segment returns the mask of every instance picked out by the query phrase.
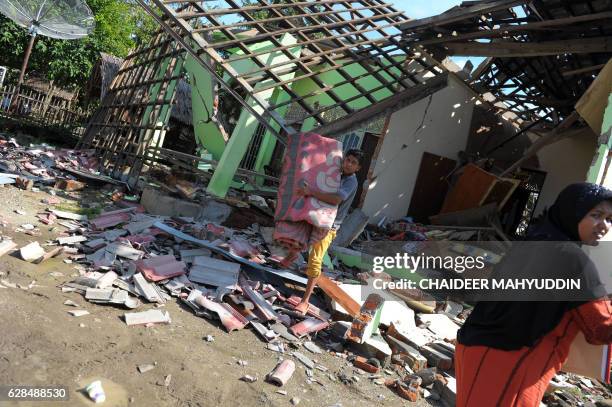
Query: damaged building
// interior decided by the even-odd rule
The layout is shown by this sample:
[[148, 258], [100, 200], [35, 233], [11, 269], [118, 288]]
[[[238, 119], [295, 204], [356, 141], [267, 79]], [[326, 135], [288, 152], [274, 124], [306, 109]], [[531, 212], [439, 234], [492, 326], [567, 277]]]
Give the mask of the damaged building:
[[[152, 44], [127, 57], [81, 142], [82, 147], [92, 147], [101, 153], [105, 169], [135, 185], [142, 170], [171, 163], [203, 176], [207, 192], [224, 197], [230, 186], [254, 190], [274, 190], [284, 151], [284, 135], [299, 131], [311, 131], [342, 140], [345, 148], [362, 148], [372, 161], [359, 172], [360, 189], [355, 203], [372, 223], [409, 216], [423, 222], [440, 212], [460, 168], [473, 163], [499, 177], [516, 179], [507, 194], [497, 198], [504, 230], [510, 235], [545, 208], [565, 184], [586, 179], [593, 163], [603, 170], [600, 179], [607, 178], [608, 160], [600, 139], [603, 111], [593, 112], [593, 105], [603, 106], [606, 102], [599, 99], [582, 108], [601, 118], [587, 121], [573, 109], [601, 71], [603, 88], [610, 84], [604, 68], [611, 53], [604, 26], [610, 12], [607, 2], [574, 2], [571, 7], [550, 2], [490, 1], [462, 4], [441, 15], [422, 20], [413, 20], [380, 2], [358, 2], [240, 5], [231, 1], [210, 10], [196, 2], [155, 4], [164, 17], [159, 19], [162, 29]], [[170, 124], [171, 112], [188, 103], [186, 91], [176, 92], [181, 85], [191, 90], [191, 108], [181, 108], [184, 124], [191, 114], [195, 143], [172, 141], [182, 133]], [[484, 57], [482, 64], [460, 68], [451, 61], [453, 56]]]

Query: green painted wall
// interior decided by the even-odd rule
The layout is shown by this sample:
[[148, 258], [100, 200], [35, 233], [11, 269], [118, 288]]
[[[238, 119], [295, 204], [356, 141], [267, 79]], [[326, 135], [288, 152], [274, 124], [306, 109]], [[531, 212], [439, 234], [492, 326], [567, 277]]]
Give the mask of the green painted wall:
[[[354, 98], [354, 99], [347, 103], [352, 109], [357, 110], [364, 108], [373, 104], [365, 97], [355, 97], [362, 93], [351, 84], [343, 84], [334, 89], [335, 92], [340, 99], [345, 101]], [[295, 83], [292, 87], [293, 91], [299, 95], [304, 96], [316, 91], [319, 87], [312, 79], [306, 78]], [[326, 85], [334, 85], [347, 81], [337, 70], [332, 70], [320, 73], [317, 77]], [[378, 79], [371, 75], [367, 75], [357, 80], [357, 84], [367, 91], [380, 87], [381, 83]], [[319, 94], [305, 99], [311, 106], [318, 102], [320, 107], [331, 106], [336, 103], [331, 97], [326, 94]], [[344, 67], [346, 74], [352, 78], [358, 77], [368, 73], [358, 62]], [[392, 96], [392, 92], [387, 89], [381, 89], [374, 92], [372, 96], [377, 102], [388, 97]], [[316, 127], [316, 121], [312, 118], [306, 120], [301, 131], [308, 131]], [[382, 73], [380, 75], [389, 80], [391, 79], [390, 75]], [[323, 65], [318, 68], [323, 71], [330, 65]]]
[[219, 160], [225, 148], [225, 141], [217, 126], [210, 120], [213, 110], [213, 84], [212, 75], [205, 69], [192, 57], [188, 56], [185, 63], [185, 69], [189, 74], [190, 83], [192, 87], [192, 109], [194, 132], [198, 146], [205, 148], [211, 154], [213, 159]]
[[[207, 192], [217, 196], [225, 196], [232, 183], [233, 178], [255, 132], [260, 123], [244, 108], [219, 161], [218, 165], [207, 187]], [[274, 51], [275, 45], [269, 42], [252, 47], [252, 51], [270, 50], [270, 54], [263, 54], [258, 57], [261, 62], [267, 66], [289, 61], [289, 57], [283, 51]], [[232, 66], [238, 73], [243, 74], [258, 70], [258, 66], [247, 59], [234, 62]], [[270, 101], [276, 89], [272, 88], [256, 93], [257, 97], [265, 101]], [[246, 101], [252, 109], [262, 115], [264, 109], [250, 96]], [[296, 44], [297, 40], [289, 34], [285, 34], [281, 39], [280, 43], [284, 46]], [[254, 87], [255, 91], [270, 85], [274, 82], [269, 79], [260, 82]], [[293, 78], [294, 72], [278, 76], [282, 80], [287, 80]], [[297, 56], [301, 51], [300, 47], [288, 49], [293, 56]], [[281, 66], [284, 71], [288, 66]]]
[[[194, 129], [198, 143], [210, 152], [215, 160], [230, 160], [221, 167], [218, 175], [211, 180], [210, 192], [221, 196], [225, 194], [236, 169], [247, 149], [258, 123], [249, 113], [243, 111], [227, 146], [215, 123], [208, 122], [208, 112], [212, 112], [212, 76], [192, 58], [187, 58], [185, 66], [191, 77]], [[336, 87], [335, 92], [340, 99], [345, 101], [354, 98], [347, 104], [355, 110], [359, 110], [372, 104], [366, 97], [357, 97], [361, 92], [351, 84], [344, 84]], [[277, 140], [267, 130], [263, 137], [254, 168], [255, 172], [263, 172], [263, 168], [270, 163]], [[382, 82], [368, 73], [358, 62], [344, 67], [346, 74], [352, 78], [364, 76], [356, 81], [363, 89], [370, 90], [380, 87]], [[320, 88], [310, 77], [292, 84], [292, 90], [299, 96], [304, 96]], [[336, 85], [347, 80], [337, 70], [329, 70], [316, 76], [326, 85]], [[264, 99], [276, 104], [289, 100], [290, 96], [279, 88], [258, 94]], [[337, 103], [325, 93], [306, 98], [306, 102], [311, 106], [318, 102], [319, 107], [331, 106]], [[232, 67], [239, 73], [245, 73], [257, 68], [255, 64], [246, 59], [232, 63]], [[263, 55], [259, 58], [269, 65], [274, 58], [276, 61], [287, 60], [282, 51]], [[393, 95], [389, 89], [380, 89], [371, 95], [377, 102]], [[254, 44], [250, 49], [254, 52], [274, 48], [271, 43]], [[314, 119], [307, 119], [300, 130], [307, 131], [317, 126]], [[287, 45], [295, 43], [295, 38], [288, 34], [283, 37], [283, 43]], [[276, 111], [283, 117], [291, 105], [286, 105]], [[296, 47], [290, 50], [296, 57], [300, 55], [300, 48]], [[392, 77], [385, 73], [379, 74], [389, 81]], [[258, 108], [253, 100], [247, 100], [254, 108]], [[324, 70], [329, 65], [320, 65], [318, 70]], [[295, 74], [284, 75], [284, 79], [288, 79]], [[236, 50], [235, 55], [243, 55], [242, 51]], [[393, 68], [394, 72], [400, 75], [399, 69]], [[263, 82], [258, 86], [266, 86], [268, 82]], [[274, 128], [278, 131], [278, 125], [273, 123]], [[257, 183], [263, 183], [263, 179]]]

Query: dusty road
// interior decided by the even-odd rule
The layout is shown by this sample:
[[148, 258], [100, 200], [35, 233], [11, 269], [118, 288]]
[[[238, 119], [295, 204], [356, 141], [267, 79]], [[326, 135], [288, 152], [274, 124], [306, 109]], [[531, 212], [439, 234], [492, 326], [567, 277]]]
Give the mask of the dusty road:
[[[358, 373], [344, 359], [328, 354], [309, 356], [328, 368], [329, 372], [315, 371], [315, 376], [321, 383], [308, 384], [304, 367], [298, 362], [297, 372], [284, 388], [286, 395], [277, 393], [278, 388], [264, 381], [265, 375], [276, 365], [279, 354], [266, 349], [250, 328], [228, 334], [214, 322], [197, 317], [172, 300], [165, 305], [172, 318], [172, 324], [150, 327], [128, 327], [121, 318], [126, 311], [120, 308], [90, 304], [77, 293], [62, 293], [57, 285], [78, 275], [73, 264], [65, 264], [63, 255], [39, 265], [29, 264], [15, 256], [5, 255], [0, 260], [0, 279], [26, 287], [35, 281], [33, 288], [0, 288], [0, 385], [59, 385], [68, 387], [70, 400], [66, 402], [0, 402], [0, 406], [81, 406], [94, 405], [80, 390], [92, 380], [102, 380], [108, 399], [102, 406], [291, 406], [291, 398], [300, 398], [299, 406], [371, 406], [430, 405], [426, 402], [410, 403], [399, 398], [383, 386], [374, 384], [367, 375]], [[35, 214], [48, 206], [40, 201], [50, 196], [45, 192], [27, 192], [8, 186], [0, 189], [0, 214], [8, 223], [2, 230], [3, 235], [12, 237], [20, 247], [29, 241], [37, 240], [42, 244], [60, 232], [63, 228], [43, 225], [35, 219]], [[14, 229], [25, 222], [40, 227], [42, 235], [35, 238]], [[80, 317], [72, 317], [66, 312], [75, 308], [62, 304], [69, 298], [91, 314]], [[346, 385], [332, 379], [337, 371], [359, 377], [359, 383]], [[140, 374], [136, 367], [142, 364], [156, 364], [155, 369]], [[258, 377], [256, 383], [246, 383], [238, 379], [246, 374]], [[94, 196], [85, 199], [76, 194], [71, 200], [85, 202], [100, 201]], [[208, 335], [213, 335], [214, 343], [203, 340]], [[168, 387], [163, 384], [169, 374], [171, 378]], [[15, 214], [15, 208], [24, 211], [26, 215]], [[149, 304], [145, 304], [140, 310], [154, 308]], [[241, 366], [237, 360], [247, 361], [247, 366]]]

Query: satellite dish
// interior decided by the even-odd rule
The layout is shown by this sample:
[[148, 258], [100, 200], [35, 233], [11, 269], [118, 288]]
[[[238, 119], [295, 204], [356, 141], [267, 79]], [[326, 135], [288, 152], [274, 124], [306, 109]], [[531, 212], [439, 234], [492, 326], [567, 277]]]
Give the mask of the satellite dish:
[[22, 27], [27, 28], [31, 37], [24, 58], [17, 86], [22, 84], [29, 58], [36, 38], [38, 34], [58, 39], [80, 39], [91, 33], [95, 25], [93, 14], [84, 0], [0, 0], [0, 12]]

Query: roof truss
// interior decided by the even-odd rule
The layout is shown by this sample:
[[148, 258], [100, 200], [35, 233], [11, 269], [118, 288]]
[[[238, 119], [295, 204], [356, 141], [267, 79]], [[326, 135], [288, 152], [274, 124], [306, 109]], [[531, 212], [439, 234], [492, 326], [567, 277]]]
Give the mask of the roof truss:
[[474, 73], [471, 81], [483, 92], [489, 91], [502, 100], [523, 120], [533, 122], [545, 117], [549, 121], [558, 121], [572, 113], [574, 105], [592, 82], [598, 72], [612, 56], [612, 1], [606, 0], [485, 0], [481, 1], [466, 1], [442, 14], [430, 18], [412, 21], [402, 25], [405, 41], [412, 46], [420, 45], [439, 59], [449, 56], [483, 56], [488, 58]]

